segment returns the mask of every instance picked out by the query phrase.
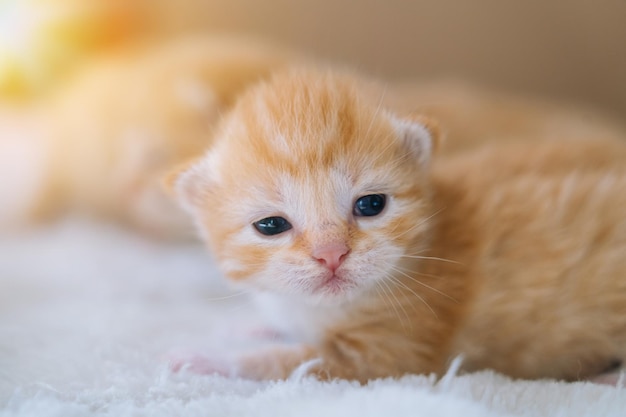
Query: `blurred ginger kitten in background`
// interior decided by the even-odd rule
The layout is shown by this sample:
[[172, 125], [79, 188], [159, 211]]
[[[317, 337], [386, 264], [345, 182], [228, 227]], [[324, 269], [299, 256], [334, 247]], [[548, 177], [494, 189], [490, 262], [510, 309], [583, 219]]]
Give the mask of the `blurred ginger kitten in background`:
[[276, 47], [234, 39], [190, 38], [162, 45], [132, 47], [94, 61], [55, 95], [19, 121], [22, 130], [33, 137], [26, 137], [36, 148], [39, 177], [29, 185], [37, 188], [36, 194], [24, 197], [28, 200], [22, 204], [26, 221], [50, 218], [68, 210], [90, 213], [115, 218], [156, 235], [178, 237], [190, 236], [190, 229], [186, 221], [162, 191], [160, 179], [172, 165], [199, 152], [204, 148], [213, 126], [238, 93], [251, 83], [294, 60], [286, 52]]
[[[166, 194], [161, 185], [164, 175], [176, 165], [202, 155], [210, 143], [215, 126], [237, 97], [252, 84], [290, 66], [313, 65], [313, 60], [280, 47], [251, 40], [203, 37], [192, 37], [155, 45], [131, 47], [93, 62], [53, 97], [33, 109], [0, 111], [0, 162], [4, 171], [0, 185], [0, 194], [5, 203], [0, 212], [0, 225], [4, 229], [55, 217], [68, 211], [82, 212], [120, 221], [157, 237], [178, 239], [194, 237], [190, 221]], [[411, 82], [387, 83], [387, 90], [376, 99], [399, 114], [419, 113], [437, 120], [446, 138], [439, 152], [458, 153], [493, 141], [514, 140], [574, 140], [578, 138], [611, 139], [625, 137], [622, 128], [592, 112], [569, 108], [539, 100], [501, 94], [455, 82]]]

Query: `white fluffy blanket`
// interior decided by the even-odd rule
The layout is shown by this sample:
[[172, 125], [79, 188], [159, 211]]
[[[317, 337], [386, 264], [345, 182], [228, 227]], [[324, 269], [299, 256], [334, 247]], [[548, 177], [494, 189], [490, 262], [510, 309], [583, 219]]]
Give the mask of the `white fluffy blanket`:
[[203, 249], [195, 246], [176, 246], [154, 243], [115, 228], [72, 219], [39, 231], [0, 237], [0, 416], [66, 417], [83, 416], [317, 416], [568, 416], [626, 416], [626, 389], [587, 383], [568, 384], [551, 381], [514, 381], [490, 372], [459, 376], [452, 371], [440, 382], [426, 376], [411, 376], [400, 379], [376, 380], [365, 386], [343, 381], [323, 383], [307, 378], [278, 382], [257, 382], [170, 372], [163, 355], [175, 348], [210, 351], [231, 346], [240, 347], [249, 343], [237, 336], [255, 325], [255, 316], [240, 295], [228, 297]]

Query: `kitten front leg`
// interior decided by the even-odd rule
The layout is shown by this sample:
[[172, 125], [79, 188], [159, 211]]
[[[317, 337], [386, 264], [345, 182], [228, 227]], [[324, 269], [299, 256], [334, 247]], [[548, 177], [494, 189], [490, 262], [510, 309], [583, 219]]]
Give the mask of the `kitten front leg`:
[[430, 374], [443, 372], [446, 358], [442, 349], [436, 349], [434, 344], [426, 343], [417, 343], [414, 338], [402, 333], [382, 332], [378, 334], [369, 332], [352, 334], [348, 332], [331, 335], [318, 346], [309, 346], [303, 345], [275, 347], [243, 356], [237, 362], [237, 376], [255, 379], [287, 379], [300, 365], [311, 361], [303, 372], [323, 380], [339, 379], [356, 380], [364, 384], [369, 380], [382, 377], [398, 377], [408, 373]]
[[169, 363], [174, 370], [184, 369], [201, 374], [217, 373], [226, 376], [260, 380], [276, 380], [289, 378], [302, 364], [309, 363], [300, 370], [307, 375], [311, 375], [323, 380], [340, 379], [355, 380], [364, 383], [372, 379], [383, 377], [398, 377], [408, 373], [423, 374], [435, 373], [440, 374], [444, 371], [449, 353], [447, 349], [449, 332], [438, 322], [422, 322], [418, 334], [418, 328], [411, 331], [403, 328], [395, 321], [378, 321], [347, 328], [343, 327], [327, 332], [319, 342], [311, 345], [282, 343], [260, 348], [250, 352], [231, 355], [218, 352], [214, 355], [194, 355], [176, 358]]
[[408, 373], [421, 374], [440, 373], [444, 370], [447, 356], [444, 352], [443, 346], [431, 343], [421, 343], [412, 335], [400, 332], [389, 332], [383, 331], [377, 334], [368, 332], [352, 334], [348, 333], [336, 334], [332, 337], [327, 339], [321, 350], [321, 363], [311, 369], [310, 373], [314, 374], [321, 379], [333, 379], [338, 378], [358, 381], [364, 383], [372, 379], [390, 377], [400, 377]]
[[[323, 361], [318, 350], [313, 347], [305, 345], [286, 345], [267, 348], [256, 352], [244, 355], [237, 360], [234, 369], [237, 376], [245, 378], [261, 380], [277, 380], [289, 378], [298, 367], [310, 361]], [[310, 368], [305, 372], [310, 374]], [[315, 368], [318, 365], [313, 365], [311, 369]]]
[[413, 343], [408, 340], [374, 340], [370, 337], [366, 338], [356, 338], [343, 335], [326, 340], [318, 347], [306, 345], [284, 345], [269, 347], [234, 357], [193, 355], [186, 357], [179, 357], [169, 363], [174, 372], [183, 369], [202, 374], [219, 374], [224, 376], [260, 380], [276, 380], [287, 379], [302, 365], [309, 362], [309, 366], [302, 370], [304, 374], [314, 376], [322, 380], [340, 379], [355, 380], [364, 383], [371, 379], [382, 377], [397, 377], [409, 373], [438, 373], [444, 368], [443, 357], [427, 346]]
[[209, 354], [177, 353], [169, 355], [169, 366], [175, 372], [184, 370], [199, 374], [216, 374], [229, 377], [238, 377], [256, 380], [273, 380], [286, 379], [301, 365], [309, 360], [319, 359], [320, 352], [312, 347], [304, 345], [281, 345], [260, 349], [256, 351], [235, 356], [225, 355], [221, 353]]

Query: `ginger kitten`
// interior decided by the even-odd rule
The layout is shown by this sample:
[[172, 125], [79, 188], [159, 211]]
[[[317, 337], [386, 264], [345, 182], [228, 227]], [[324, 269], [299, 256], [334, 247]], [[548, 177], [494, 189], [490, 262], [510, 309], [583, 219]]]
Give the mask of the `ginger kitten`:
[[303, 363], [307, 372], [322, 378], [347, 378], [363, 382], [373, 378], [432, 372], [442, 375], [452, 357], [463, 353], [465, 370], [491, 368], [514, 377], [578, 379], [598, 374], [626, 358], [626, 176], [626, 146], [617, 140], [525, 143], [505, 143], [458, 156], [437, 156], [438, 136], [435, 124], [422, 117], [406, 119], [383, 109], [373, 87], [349, 74], [318, 70], [294, 70], [274, 77], [244, 93], [220, 126], [207, 153], [175, 176], [172, 183], [183, 205], [189, 210], [224, 274], [236, 284], [254, 290], [277, 329], [294, 341], [228, 360], [217, 357], [192, 357], [189, 362], [196, 370], [263, 379], [286, 378]]

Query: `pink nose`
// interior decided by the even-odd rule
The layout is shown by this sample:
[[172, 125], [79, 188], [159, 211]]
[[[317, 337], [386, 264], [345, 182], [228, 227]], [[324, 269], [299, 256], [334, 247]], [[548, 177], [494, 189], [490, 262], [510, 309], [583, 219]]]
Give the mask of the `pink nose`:
[[350, 251], [350, 250], [345, 244], [341, 243], [342, 244], [330, 244], [321, 246], [314, 249], [312, 253], [313, 258], [317, 260], [321, 264], [325, 266], [333, 272], [340, 266]]

